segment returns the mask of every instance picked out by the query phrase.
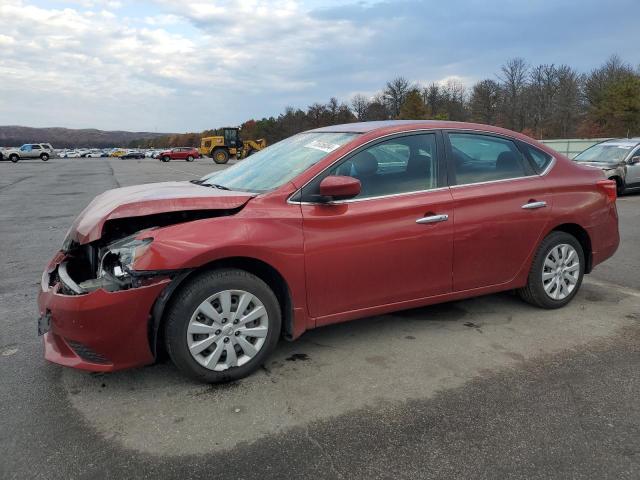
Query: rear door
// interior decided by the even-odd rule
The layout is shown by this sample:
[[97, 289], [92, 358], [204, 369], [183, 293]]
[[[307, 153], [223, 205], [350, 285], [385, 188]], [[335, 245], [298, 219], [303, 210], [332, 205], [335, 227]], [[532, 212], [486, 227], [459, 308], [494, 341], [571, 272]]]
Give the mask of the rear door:
[[[333, 323], [332, 315], [403, 302], [450, 292], [453, 230], [453, 208], [451, 194], [445, 184], [444, 165], [441, 154], [443, 147], [439, 133], [421, 133], [399, 136], [379, 141], [344, 159], [303, 188], [301, 199], [305, 245], [305, 259], [308, 302], [311, 316], [318, 318], [317, 325]], [[317, 202], [318, 184], [328, 175], [347, 175], [361, 180], [362, 190], [357, 198], [328, 204]]]
[[455, 203], [455, 211], [453, 257], [453, 291], [461, 291], [506, 283], [512, 280], [524, 266], [527, 259], [537, 246], [549, 219], [552, 206], [552, 196], [543, 176], [538, 175], [532, 162], [522, 152], [514, 140], [506, 137], [465, 131], [450, 131], [445, 134], [452, 196]]

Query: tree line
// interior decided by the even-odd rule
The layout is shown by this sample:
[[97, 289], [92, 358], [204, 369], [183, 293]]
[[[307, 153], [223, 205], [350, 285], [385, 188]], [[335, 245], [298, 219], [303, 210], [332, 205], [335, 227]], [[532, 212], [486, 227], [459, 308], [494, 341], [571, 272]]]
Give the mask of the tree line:
[[[499, 126], [524, 133], [535, 138], [587, 138], [629, 136], [640, 135], [640, 71], [614, 55], [602, 65], [587, 73], [581, 73], [568, 65], [543, 64], [531, 65], [521, 58], [513, 58], [504, 63], [494, 77], [481, 80], [469, 88], [456, 80], [422, 86], [412, 82], [401, 76], [387, 82], [383, 90], [370, 98], [358, 93], [346, 103], [333, 97], [326, 103], [315, 103], [304, 109], [288, 107], [278, 116], [246, 121], [241, 126], [243, 139], [266, 138], [269, 144], [305, 130], [335, 124], [363, 121], [398, 119], [430, 119], [474, 122]], [[134, 142], [134, 146], [147, 147], [153, 146], [198, 145], [202, 136], [221, 134], [219, 129], [198, 133], [180, 134]]]

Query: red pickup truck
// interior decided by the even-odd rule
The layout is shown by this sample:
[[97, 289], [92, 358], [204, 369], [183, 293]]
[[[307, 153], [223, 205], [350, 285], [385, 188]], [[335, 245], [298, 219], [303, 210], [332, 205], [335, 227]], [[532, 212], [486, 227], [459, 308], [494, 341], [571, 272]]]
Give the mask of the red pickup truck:
[[164, 162], [168, 162], [171, 160], [181, 160], [192, 161], [197, 158], [200, 158], [200, 155], [197, 149], [192, 147], [179, 147], [161, 152], [158, 156], [159, 159]]

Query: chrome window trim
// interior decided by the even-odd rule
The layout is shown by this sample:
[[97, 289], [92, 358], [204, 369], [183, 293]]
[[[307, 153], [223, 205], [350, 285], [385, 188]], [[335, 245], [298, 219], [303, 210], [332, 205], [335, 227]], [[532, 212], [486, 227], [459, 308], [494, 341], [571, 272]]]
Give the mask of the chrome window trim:
[[359, 198], [340, 200], [325, 202], [287, 202], [289, 203], [299, 205], [338, 205], [350, 203], [360, 202], [370, 200], [375, 200], [385, 198], [399, 197], [400, 196], [421, 194], [422, 193], [428, 193], [432, 192], [445, 190], [449, 189], [448, 185], [447, 187], [440, 187], [432, 189], [411, 191], [409, 192], [403, 192], [392, 194], [382, 195], [369, 197]]
[[[353, 150], [339, 157], [332, 163], [324, 169], [320, 171], [299, 188], [294, 191], [287, 199], [287, 204], [296, 205], [338, 205], [378, 199], [438, 191], [460, 187], [480, 185], [533, 178], [546, 176], [556, 163], [556, 157], [546, 152], [551, 156], [551, 160], [543, 172], [528, 176], [472, 183], [460, 185], [449, 185], [432, 189], [423, 190], [384, 195], [372, 197], [358, 198], [328, 202], [315, 202], [293, 201], [290, 199], [297, 194], [314, 180], [353, 152]], [[491, 135], [504, 138], [513, 141], [520, 141], [538, 149], [540, 148], [527, 141], [519, 139], [498, 133], [470, 128], [452, 128], [430, 127], [428, 128], [421, 128], [391, 133], [378, 137], [367, 142], [358, 147], [358, 149], [365, 147], [370, 144], [377, 141], [388, 137], [400, 135], [407, 133], [424, 132], [433, 132], [434, 134], [439, 131], [444, 134], [450, 131], [476, 132], [480, 134]]]

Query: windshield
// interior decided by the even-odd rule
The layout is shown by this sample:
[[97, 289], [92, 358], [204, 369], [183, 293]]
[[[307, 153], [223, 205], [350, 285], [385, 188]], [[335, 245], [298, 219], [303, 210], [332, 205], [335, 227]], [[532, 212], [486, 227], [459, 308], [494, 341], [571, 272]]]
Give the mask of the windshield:
[[628, 145], [602, 144], [599, 144], [591, 147], [581, 153], [574, 158], [575, 161], [582, 162], [595, 162], [610, 163], [623, 161], [633, 147]]
[[298, 134], [270, 146], [252, 155], [231, 167], [204, 177], [200, 183], [238, 191], [247, 191], [260, 193], [272, 190], [284, 184], [324, 158], [330, 153], [354, 138], [358, 134], [348, 133], [311, 132]]

